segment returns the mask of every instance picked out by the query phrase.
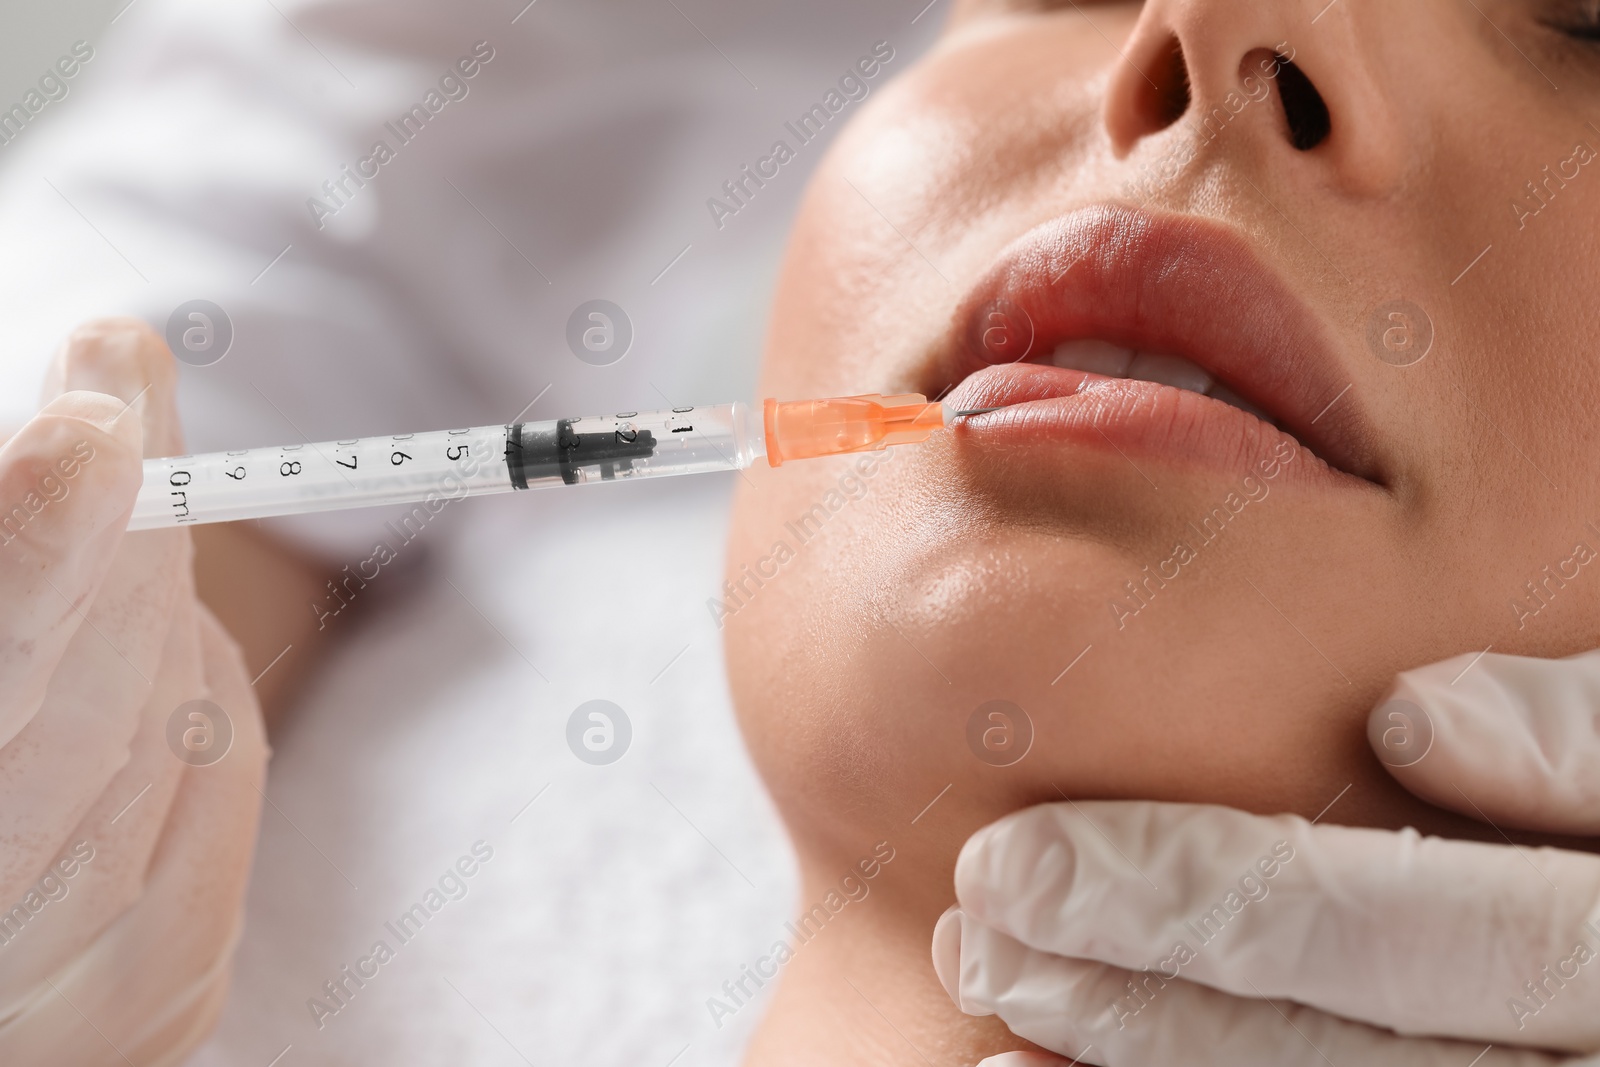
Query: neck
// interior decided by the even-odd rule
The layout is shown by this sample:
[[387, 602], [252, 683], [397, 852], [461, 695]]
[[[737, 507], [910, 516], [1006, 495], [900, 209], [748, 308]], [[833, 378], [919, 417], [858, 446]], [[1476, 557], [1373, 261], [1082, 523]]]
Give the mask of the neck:
[[930, 1064], [971, 1063], [1006, 1050], [1033, 1047], [1010, 1034], [997, 1018], [977, 1018], [960, 1014], [937, 979], [931, 962], [931, 933], [944, 905], [898, 882], [887, 868], [860, 900], [842, 896], [839, 885], [805, 877], [801, 908], [817, 905], [790, 925], [788, 942], [794, 953], [784, 966], [767, 1013], [747, 1053], [744, 1067], [811, 1067], [822, 1062], [834, 1067], [926, 1067]]

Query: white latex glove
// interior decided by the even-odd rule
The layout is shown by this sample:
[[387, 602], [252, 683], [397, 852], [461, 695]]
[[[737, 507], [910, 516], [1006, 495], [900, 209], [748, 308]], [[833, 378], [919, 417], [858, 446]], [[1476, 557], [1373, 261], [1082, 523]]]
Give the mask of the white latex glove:
[[[175, 1065], [208, 1033], [224, 998], [257, 821], [266, 752], [259, 713], [237, 650], [194, 596], [187, 531], [123, 532], [141, 477], [141, 456], [182, 452], [174, 407], [174, 367], [163, 342], [141, 323], [119, 319], [79, 329], [57, 360], [45, 409], [0, 447], [0, 902], [16, 903], [0, 916], [0, 1063], [19, 1066]], [[188, 733], [189, 748], [169, 743], [169, 722], [180, 707], [199, 698], [222, 707], [232, 727], [231, 749], [209, 766], [192, 765], [174, 753], [203, 757], [206, 723], [180, 713], [175, 737]]]
[[[1570, 851], [1481, 844], [1256, 816], [1218, 807], [1134, 802], [1051, 804], [1016, 813], [976, 833], [964, 848], [955, 873], [958, 901], [935, 929], [935, 970], [960, 1008], [974, 1015], [998, 1014], [1017, 1035], [1069, 1057], [1108, 1067], [1344, 1067], [1357, 1064], [1468, 1067], [1600, 1064], [1600, 1018], [1600, 856]], [[1600, 651], [1560, 661], [1468, 655], [1404, 674], [1368, 723], [1373, 747], [1403, 786], [1436, 804], [1503, 827], [1600, 835]]]

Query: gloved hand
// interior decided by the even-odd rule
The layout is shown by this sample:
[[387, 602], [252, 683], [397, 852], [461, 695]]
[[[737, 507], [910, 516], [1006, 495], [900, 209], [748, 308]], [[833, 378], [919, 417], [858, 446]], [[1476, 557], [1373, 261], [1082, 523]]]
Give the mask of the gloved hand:
[[[140, 481], [142, 456], [180, 453], [172, 360], [161, 340], [140, 322], [117, 320], [81, 328], [58, 357], [44, 410], [0, 447], [0, 908], [0, 1036], [0, 1062], [9, 1065], [168, 1065], [181, 1060], [209, 1031], [223, 1002], [257, 824], [266, 751], [257, 705], [236, 649], [194, 595], [186, 530], [123, 534]], [[183, 708], [193, 700], [211, 700], [225, 712], [225, 723], [202, 707]], [[215, 759], [231, 723], [231, 747]]]
[[[1325, 1067], [1345, 1064], [1470, 1067], [1599, 1064], [1600, 1031], [1600, 855], [1484, 844], [1310, 823], [1294, 816], [1262, 818], [1219, 807], [1132, 802], [1050, 804], [1014, 814], [976, 833], [964, 848], [955, 874], [959, 904], [942, 918], [933, 937], [935, 969], [957, 1005], [970, 1014], [998, 1014], [1015, 1033], [1045, 1048], [1103, 1067]], [[1370, 717], [1369, 738], [1394, 777], [1431, 803], [1504, 827], [1600, 836], [1600, 651], [1561, 660], [1463, 656], [1401, 675], [1395, 691]]]

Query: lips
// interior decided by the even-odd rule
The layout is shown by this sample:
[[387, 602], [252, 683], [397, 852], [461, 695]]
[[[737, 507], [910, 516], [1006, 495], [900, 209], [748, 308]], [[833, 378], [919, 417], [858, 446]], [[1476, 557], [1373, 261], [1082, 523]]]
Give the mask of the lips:
[[1278, 448], [1287, 435], [1348, 480], [1385, 484], [1359, 390], [1328, 342], [1320, 322], [1285, 283], [1261, 264], [1245, 241], [1215, 222], [1117, 207], [1095, 207], [1045, 223], [1013, 243], [964, 301], [956, 318], [962, 334], [936, 355], [922, 384], [928, 395], [941, 395], [960, 408], [1007, 407], [963, 422], [961, 433], [972, 441], [1027, 436], [1236, 469]]

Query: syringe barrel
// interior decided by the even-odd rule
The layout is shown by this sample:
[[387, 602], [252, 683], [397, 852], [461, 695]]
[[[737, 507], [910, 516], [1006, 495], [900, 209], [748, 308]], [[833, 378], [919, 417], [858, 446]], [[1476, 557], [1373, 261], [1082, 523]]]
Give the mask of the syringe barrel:
[[558, 485], [741, 469], [765, 453], [759, 425], [742, 403], [553, 420], [153, 459], [144, 462], [144, 480], [128, 527], [133, 530], [239, 520], [369, 506], [415, 503], [432, 513], [463, 497]]

